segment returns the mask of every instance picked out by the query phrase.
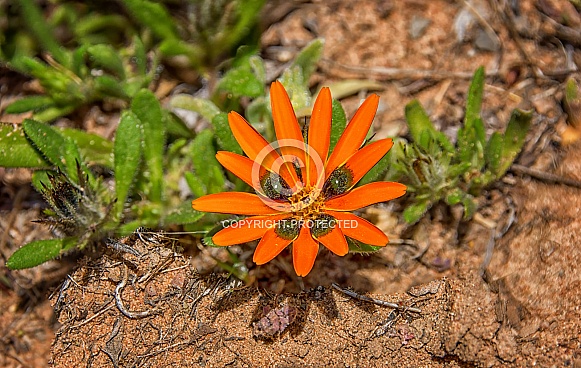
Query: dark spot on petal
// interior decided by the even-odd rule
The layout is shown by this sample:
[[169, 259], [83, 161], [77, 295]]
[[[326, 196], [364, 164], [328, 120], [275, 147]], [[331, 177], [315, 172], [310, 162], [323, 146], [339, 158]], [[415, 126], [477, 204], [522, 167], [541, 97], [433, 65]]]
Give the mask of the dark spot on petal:
[[353, 182], [353, 175], [352, 171], [344, 166], [343, 166], [336, 169], [330, 174], [325, 183], [323, 188], [323, 192], [326, 198], [330, 197], [343, 194], [352, 186]]

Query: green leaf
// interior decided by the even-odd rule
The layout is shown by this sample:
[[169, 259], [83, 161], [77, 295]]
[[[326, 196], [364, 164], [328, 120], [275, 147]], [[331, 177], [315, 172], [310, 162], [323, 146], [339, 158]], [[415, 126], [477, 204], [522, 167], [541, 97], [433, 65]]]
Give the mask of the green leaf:
[[339, 139], [343, 133], [347, 124], [347, 120], [345, 112], [340, 102], [334, 99], [332, 103], [332, 122], [330, 142], [330, 147], [329, 152], [332, 152]]
[[26, 138], [22, 126], [5, 123], [0, 123], [0, 166], [5, 167], [24, 167], [33, 168], [48, 167], [49, 164], [38, 151], [31, 144]]
[[65, 171], [72, 182], [79, 183], [79, 178], [78, 165], [84, 164], [82, 160], [77, 146], [73, 140], [65, 137], [65, 143], [63, 153], [63, 159], [66, 169]]
[[14, 270], [34, 267], [57, 257], [64, 252], [71, 249], [77, 245], [78, 238], [74, 237], [70, 237], [68, 238], [60, 239], [40, 240], [34, 241], [25, 245], [13, 253], [6, 263], [6, 266], [10, 269]]
[[115, 50], [112, 46], [104, 44], [99, 44], [87, 47], [87, 52], [89, 55], [92, 62], [95, 66], [100, 67], [113, 73], [120, 78], [125, 79], [125, 72], [123, 63], [122, 59], [117, 50]]
[[56, 130], [48, 125], [36, 121], [31, 119], [24, 119], [22, 126], [27, 138], [31, 141], [34, 147], [38, 149], [45, 159], [50, 163], [61, 168], [63, 172], [67, 172], [66, 163], [63, 162], [64, 156], [64, 148], [66, 144], [66, 139]]
[[166, 215], [162, 221], [164, 226], [189, 224], [196, 222], [203, 217], [206, 213], [194, 210], [191, 205], [191, 201], [186, 201], [177, 208]]
[[485, 76], [483, 66], [476, 70], [468, 92], [464, 125], [458, 132], [457, 144], [458, 150], [458, 155], [457, 160], [461, 162], [472, 162], [476, 168], [482, 168], [484, 164], [483, 150], [486, 144], [486, 140], [483, 122], [480, 117]]
[[165, 142], [166, 128], [163, 123], [161, 107], [158, 101], [153, 93], [147, 89], [143, 89], [137, 93], [132, 102], [131, 110], [137, 117], [140, 121], [143, 127], [143, 150], [145, 161], [148, 171], [146, 175], [149, 186], [149, 191], [148, 196], [151, 201], [159, 203], [162, 199], [163, 187], [163, 157]]
[[484, 87], [485, 75], [484, 67], [480, 66], [476, 71], [474, 75], [468, 92], [464, 125], [466, 127], [472, 127], [477, 140], [483, 145], [485, 144], [485, 135], [480, 117]]
[[16, 4], [19, 4], [23, 15], [21, 19], [26, 23], [28, 27], [42, 46], [43, 50], [51, 54], [54, 59], [64, 66], [69, 66], [70, 59], [68, 55], [57, 41], [54, 36], [53, 32], [40, 9], [37, 6], [33, 0], [21, 0]]
[[129, 95], [124, 88], [124, 84], [115, 78], [109, 75], [102, 75], [94, 78], [94, 87], [96, 91], [105, 96], [116, 97], [122, 99], [128, 99]]
[[235, 98], [242, 96], [254, 98], [264, 95], [264, 84], [254, 73], [250, 65], [246, 64], [236, 68], [230, 69], [219, 82], [217, 88], [218, 90], [227, 92], [233, 95], [231, 96]]
[[131, 188], [135, 179], [141, 158], [142, 150], [142, 129], [140, 120], [130, 111], [123, 111], [116, 133], [114, 145], [115, 183], [115, 188], [117, 199], [115, 206], [117, 215], [121, 214], [131, 190]]
[[225, 180], [221, 166], [215, 157], [216, 153], [213, 143], [213, 133], [208, 130], [204, 130], [195, 138], [191, 147], [192, 159], [195, 171], [197, 176], [205, 186], [207, 194], [220, 192], [224, 189]]
[[67, 137], [73, 140], [77, 146], [81, 155], [88, 164], [94, 164], [101, 165], [108, 168], [113, 168], [113, 142], [98, 135], [86, 132], [78, 129], [66, 128], [59, 128], [60, 133], [65, 137]]
[[426, 213], [429, 208], [431, 207], [432, 203], [430, 199], [424, 199], [426, 200], [417, 201], [411, 205], [406, 208], [403, 213], [404, 218], [407, 223], [411, 224], [415, 223], [420, 220], [422, 216]]
[[532, 111], [525, 111], [518, 109], [513, 110], [513, 111], [505, 133], [503, 139], [503, 146], [501, 162], [498, 172], [498, 177], [502, 177], [511, 165], [521, 150], [532, 121]]
[[206, 194], [207, 192], [206, 188], [204, 184], [198, 176], [191, 172], [185, 172], [184, 177], [188, 185], [195, 197], [200, 197]]
[[228, 123], [228, 118], [226, 113], [219, 113], [212, 119], [212, 123], [215, 129], [215, 133], [217, 137], [217, 142], [220, 147], [224, 150], [239, 154], [243, 153], [240, 146], [234, 137]]
[[195, 135], [193, 131], [184, 123], [182, 119], [181, 119], [173, 113], [167, 110], [163, 109], [162, 111], [165, 124], [167, 127], [167, 131], [168, 135], [172, 135], [176, 137], [183, 138], [193, 138]]
[[498, 177], [500, 173], [501, 160], [504, 143], [504, 136], [498, 132], [494, 132], [491, 136], [487, 144], [485, 151], [485, 160], [487, 166], [494, 175]]
[[469, 219], [473, 216], [477, 209], [477, 203], [474, 199], [474, 197], [468, 194], [462, 199], [462, 203], [464, 207], [464, 217], [463, 215], [464, 220], [468, 220]]
[[6, 114], [17, 114], [29, 111], [37, 111], [54, 105], [54, 102], [51, 97], [43, 95], [37, 95], [33, 96], [25, 97], [14, 102], [7, 106], [5, 110]]
[[349, 248], [349, 252], [352, 253], [370, 253], [375, 252], [379, 250], [383, 247], [366, 244], [354, 239], [347, 237], [346, 238]]
[[295, 67], [299, 67], [302, 73], [302, 84], [306, 85], [309, 79], [317, 67], [317, 64], [320, 59], [322, 55], [324, 44], [324, 40], [319, 38], [312, 41], [302, 49], [293, 62], [291, 68]]
[[461, 202], [466, 195], [463, 191], [458, 188], [457, 188], [445, 198], [446, 202], [446, 203], [451, 206], [455, 205]]
[[50, 181], [48, 175], [49, 173], [54, 175], [54, 171], [52, 170], [35, 170], [32, 175], [32, 179], [31, 182], [36, 191], [40, 193], [43, 193], [44, 189], [43, 183], [50, 185]]
[[73, 112], [77, 108], [77, 104], [74, 104], [66, 106], [55, 106], [49, 107], [33, 115], [34, 120], [42, 122], [50, 122], [60, 117], [65, 116]]
[[253, 73], [263, 86], [266, 82], [266, 70], [263, 59], [257, 55], [253, 55], [248, 58], [248, 63]]
[[435, 140], [446, 152], [455, 152], [455, 148], [450, 142], [444, 134], [436, 130], [430, 120], [427, 114], [421, 105], [418, 100], [414, 100], [406, 105], [405, 110], [406, 119], [412, 138], [415, 143], [426, 151], [428, 151], [431, 145], [430, 141]]
[[184, 94], [179, 94], [172, 97], [169, 103], [172, 108], [178, 108], [187, 110], [195, 112], [203, 116], [207, 120], [211, 122], [217, 114], [221, 113], [220, 109], [211, 101], [207, 99], [199, 98]]
[[137, 67], [137, 75], [145, 75], [147, 71], [147, 52], [143, 43], [139, 37], [135, 35], [132, 42], [133, 50], [133, 55], [136, 67]]
[[157, 38], [164, 39], [179, 39], [179, 37], [174, 26], [175, 22], [165, 7], [161, 4], [152, 2], [148, 0], [122, 0], [123, 5], [127, 8], [130, 14], [142, 25], [150, 29]]
[[299, 111], [305, 108], [310, 107], [311, 103], [311, 95], [304, 77], [302, 69], [298, 66], [294, 66], [284, 71], [280, 79], [291, 100], [292, 105], [295, 111]]

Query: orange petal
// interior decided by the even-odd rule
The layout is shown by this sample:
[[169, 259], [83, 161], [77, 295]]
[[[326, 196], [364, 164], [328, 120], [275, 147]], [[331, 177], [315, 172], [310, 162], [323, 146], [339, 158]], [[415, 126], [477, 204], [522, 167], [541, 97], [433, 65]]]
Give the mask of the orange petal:
[[[309, 165], [308, 171], [308, 183], [312, 186], [316, 186], [319, 179], [324, 180], [323, 172], [318, 173], [316, 161], [324, 165], [320, 169], [324, 171], [324, 166], [327, 159], [330, 141], [332, 114], [332, 98], [329, 88], [323, 87], [319, 93], [313, 107], [308, 132], [308, 141], [309, 147], [307, 164]], [[313, 159], [311, 156], [318, 155]]]
[[293, 263], [295, 271], [298, 276], [306, 276], [311, 270], [314, 264], [318, 251], [318, 242], [313, 239], [309, 228], [305, 226], [301, 226], [300, 232], [297, 239], [293, 242]]
[[278, 162], [278, 166], [283, 166], [278, 170], [273, 170], [280, 175], [292, 186], [299, 180], [293, 168], [287, 163], [282, 162], [282, 159], [278, 153], [258, 132], [255, 128], [251, 125], [240, 115], [233, 111], [228, 114], [229, 124], [233, 134], [243, 150], [250, 159], [270, 170], [275, 166], [275, 161]]
[[219, 246], [227, 246], [244, 243], [261, 238], [271, 228], [275, 226], [276, 222], [284, 218], [288, 217], [288, 215], [274, 215], [270, 216], [255, 216], [240, 220], [230, 224], [229, 226], [221, 230], [212, 237], [214, 243]]
[[324, 211], [328, 214], [334, 217], [338, 222], [338, 224], [342, 231], [343, 235], [370, 245], [379, 246], [385, 246], [388, 242], [388, 238], [384, 232], [368, 221], [349, 212]]
[[357, 151], [354, 155], [349, 158], [345, 164], [345, 167], [349, 169], [353, 175], [353, 179], [352, 187], [381, 159], [383, 158], [393, 145], [392, 139], [386, 138], [369, 144]]
[[253, 256], [253, 260], [257, 265], [261, 265], [267, 263], [273, 259], [286, 247], [294, 240], [292, 239], [285, 239], [277, 235], [274, 228], [268, 229], [257, 246]]
[[330, 199], [325, 202], [325, 209], [341, 211], [352, 211], [358, 209], [377, 203], [386, 201], [400, 197], [406, 193], [406, 186], [402, 184], [393, 182], [376, 182], [361, 186], [347, 193]]
[[198, 211], [207, 212], [214, 212], [228, 214], [255, 215], [263, 215], [278, 214], [281, 212], [276, 209], [270, 207], [265, 204], [260, 197], [255, 194], [240, 192], [226, 192], [222, 193], [219, 193], [207, 195], [199, 198], [192, 201], [192, 208]]
[[348, 253], [349, 249], [347, 242], [339, 225], [337, 224], [330, 232], [323, 236], [318, 237], [317, 240], [320, 242], [333, 253], [339, 256], [343, 256]]
[[226, 151], [218, 151], [216, 155], [216, 159], [220, 162], [220, 164], [239, 178], [252, 187], [257, 189], [253, 183], [252, 176], [252, 170], [254, 162], [250, 159], [246, 157], [230, 152]]
[[349, 123], [336, 145], [326, 165], [326, 177], [336, 168], [341, 165], [360, 148], [368, 132], [375, 115], [379, 102], [379, 96], [373, 93], [365, 100]]
[[[289, 97], [281, 82], [276, 81], [271, 84], [270, 94], [273, 119], [276, 136], [279, 144], [279, 148], [286, 161], [291, 162], [295, 161], [290, 157], [296, 157], [303, 167], [306, 167], [304, 144], [302, 133]], [[305, 168], [303, 170], [303, 177], [306, 173]]]

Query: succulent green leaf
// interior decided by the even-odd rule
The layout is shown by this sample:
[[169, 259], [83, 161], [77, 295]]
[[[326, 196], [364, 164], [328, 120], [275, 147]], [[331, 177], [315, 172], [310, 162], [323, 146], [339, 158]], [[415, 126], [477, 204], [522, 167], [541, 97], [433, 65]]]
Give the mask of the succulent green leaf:
[[90, 164], [97, 164], [109, 168], [113, 168], [113, 142], [98, 135], [86, 132], [78, 129], [66, 128], [59, 128], [60, 133], [65, 137], [72, 139], [75, 143], [83, 159]]
[[198, 176], [191, 172], [185, 172], [184, 175], [185, 180], [195, 197], [200, 197], [206, 194], [207, 190], [204, 184]]
[[215, 129], [215, 133], [217, 137], [217, 142], [220, 147], [224, 150], [240, 154], [242, 154], [242, 150], [240, 146], [234, 137], [232, 132], [229, 126], [227, 114], [225, 113], [219, 113], [212, 119], [212, 123]]
[[305, 108], [310, 107], [311, 103], [311, 95], [307, 85], [308, 79], [306, 82], [303, 74], [303, 70], [297, 66], [293, 66], [284, 71], [280, 79], [280, 81], [285, 88], [291, 100], [292, 105], [295, 111], [299, 111]]
[[71, 61], [71, 66], [70, 70], [76, 75], [82, 78], [88, 74], [88, 68], [86, 64], [86, 51], [89, 45], [82, 45], [73, 51]]
[[43, 95], [33, 96], [25, 97], [16, 101], [12, 103], [6, 107], [5, 112], [9, 114], [17, 114], [29, 111], [36, 111], [41, 110], [54, 105], [54, 102], [51, 97]]
[[146, 50], [144, 45], [140, 38], [136, 35], [134, 36], [132, 44], [133, 48], [133, 55], [136, 67], [137, 67], [137, 73], [140, 75], [145, 75], [147, 71], [147, 61]]
[[182, 119], [181, 119], [173, 113], [165, 109], [162, 111], [163, 115], [165, 124], [167, 127], [167, 131], [168, 135], [172, 135], [176, 137], [185, 138], [194, 138], [194, 132], [184, 123]]
[[427, 211], [433, 203], [429, 198], [427, 199], [419, 200], [409, 206], [404, 210], [403, 215], [404, 218], [407, 223], [411, 224], [415, 223], [421, 219], [421, 218]]
[[60, 167], [65, 172], [67, 172], [67, 166], [65, 162], [63, 162], [64, 158], [66, 139], [55, 129], [50, 126], [31, 119], [25, 119], [22, 125], [27, 139], [29, 139], [32, 144], [42, 155], [47, 161], [53, 165]]
[[14, 270], [34, 267], [57, 257], [64, 252], [71, 249], [76, 246], [79, 238], [73, 237], [61, 239], [40, 240], [34, 241], [25, 245], [12, 254], [6, 263], [6, 266], [10, 269]]
[[140, 121], [143, 128], [143, 150], [147, 171], [149, 188], [148, 198], [154, 202], [161, 202], [163, 190], [163, 157], [166, 135], [166, 126], [164, 125], [161, 107], [157, 99], [153, 93], [147, 89], [143, 89], [137, 93], [132, 102], [131, 110]]
[[30, 143], [26, 138], [23, 130], [21, 126], [7, 123], [0, 123], [0, 166], [5, 167], [22, 167], [35, 168], [48, 167], [49, 164], [38, 151]]
[[477, 203], [472, 196], [467, 194], [462, 200], [462, 203], [464, 207], [464, 217], [463, 215], [464, 220], [469, 220], [473, 216], [477, 209]]
[[500, 169], [501, 165], [503, 148], [504, 144], [504, 136], [498, 132], [494, 132], [491, 136], [487, 144], [485, 151], [485, 159], [487, 167], [494, 175], [498, 177], [500, 173]]
[[219, 108], [211, 101], [207, 99], [199, 98], [184, 94], [179, 94], [172, 97], [169, 103], [172, 108], [176, 108], [183, 109], [195, 112], [201, 115], [211, 123], [215, 116], [221, 112]]
[[193, 223], [197, 221], [203, 217], [206, 213], [194, 210], [191, 205], [191, 201], [184, 201], [179, 207], [170, 212], [163, 218], [163, 222], [164, 226], [175, 225], [181, 225]]
[[119, 216], [122, 212], [126, 201], [131, 191], [131, 188], [135, 179], [141, 158], [142, 152], [142, 129], [141, 122], [133, 112], [129, 111], [123, 111], [115, 136], [114, 147], [115, 183], [115, 188], [117, 200], [115, 210]]
[[215, 157], [216, 153], [213, 142], [213, 133], [209, 130], [204, 130], [195, 138], [191, 147], [192, 160], [197, 177], [199, 178], [206, 188], [207, 194], [220, 192], [224, 189], [225, 180], [221, 166]]
[[69, 66], [70, 59], [64, 48], [62, 48], [54, 36], [53, 31], [47, 21], [42, 12], [38, 7], [33, 0], [21, 0], [17, 3], [20, 6], [22, 14], [22, 18], [26, 23], [28, 27], [39, 42], [44, 50], [50, 53], [54, 59], [66, 67]]
[[317, 64], [320, 59], [322, 55], [324, 44], [324, 40], [319, 38], [312, 41], [302, 49], [298, 55], [295, 58], [290, 68], [299, 67], [302, 73], [302, 79], [301, 84], [306, 85], [309, 79], [317, 67]]
[[65, 137], [65, 143], [63, 153], [63, 162], [66, 168], [66, 172], [68, 177], [71, 181], [75, 183], [79, 183], [79, 178], [78, 165], [84, 165], [80, 155], [79, 150], [76, 144], [71, 138]]
[[354, 239], [347, 237], [346, 238], [349, 248], [349, 252], [352, 253], [371, 253], [375, 252], [379, 250], [383, 247], [366, 244]]
[[483, 122], [480, 117], [485, 76], [483, 67], [479, 67], [476, 71], [473, 78], [468, 92], [464, 125], [458, 132], [457, 144], [458, 150], [458, 160], [464, 162], [473, 162], [476, 167], [481, 167], [485, 164], [483, 158], [478, 149], [485, 147], [486, 140]]
[[455, 152], [455, 148], [444, 134], [436, 130], [430, 120], [429, 117], [421, 105], [418, 100], [414, 100], [406, 105], [405, 110], [406, 119], [413, 141], [420, 147], [426, 151], [430, 150], [431, 142], [432, 140], [437, 142], [446, 152]]
[[347, 122], [346, 114], [340, 102], [334, 99], [332, 103], [332, 122], [330, 142], [330, 147], [329, 151], [332, 152], [339, 139], [343, 133], [345, 129]]
[[102, 75], [94, 78], [94, 82], [95, 90], [105, 96], [116, 97], [122, 99], [128, 99], [130, 95], [124, 88], [124, 83], [120, 83], [120, 81], [110, 75]]
[[532, 111], [525, 111], [518, 109], [514, 109], [503, 138], [503, 146], [501, 162], [497, 176], [501, 178], [511, 165], [521, 150], [532, 121]]
[[89, 55], [92, 62], [94, 66], [100, 67], [113, 73], [120, 78], [125, 79], [125, 72], [123, 63], [122, 59], [117, 50], [115, 50], [112, 46], [104, 44], [99, 44], [87, 47], [87, 52]]
[[178, 39], [179, 37], [174, 26], [175, 22], [170, 15], [166, 8], [162, 4], [153, 2], [148, 0], [122, 0], [123, 5], [127, 8], [130, 14], [140, 23], [151, 30], [155, 36], [161, 39]]
[[484, 145], [485, 136], [484, 131], [479, 128], [479, 125], [482, 125], [482, 122], [478, 123], [477, 120], [480, 120], [480, 116], [481, 110], [483, 93], [484, 89], [485, 75], [484, 67], [480, 66], [476, 71], [471, 82], [467, 98], [466, 111], [464, 125], [466, 127], [473, 127], [477, 139]]
[[33, 119], [42, 122], [50, 122], [60, 117], [65, 116], [71, 113], [76, 109], [77, 105], [75, 104], [64, 106], [52, 106], [42, 110], [38, 112], [33, 115]]
[[253, 73], [263, 86], [266, 82], [266, 71], [263, 59], [257, 55], [253, 55], [248, 58], [248, 63]]
[[254, 98], [264, 95], [264, 85], [260, 78], [255, 74], [250, 65], [248, 63], [229, 70], [220, 81], [218, 84], [217, 89], [231, 94], [236, 98], [242, 96]]
[[455, 188], [450, 194], [449, 193], [445, 199], [446, 203], [451, 206], [455, 205], [461, 202], [466, 195], [463, 191], [458, 188]]

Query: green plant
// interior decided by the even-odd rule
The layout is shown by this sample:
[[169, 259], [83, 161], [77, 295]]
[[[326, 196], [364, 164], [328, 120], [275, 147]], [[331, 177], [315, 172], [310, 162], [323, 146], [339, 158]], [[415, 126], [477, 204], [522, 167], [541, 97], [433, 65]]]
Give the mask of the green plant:
[[512, 164], [521, 150], [532, 119], [532, 112], [527, 112], [517, 109], [513, 111], [504, 134], [495, 131], [486, 142], [484, 125], [480, 115], [485, 75], [482, 67], [475, 72], [468, 94], [464, 124], [458, 131], [456, 145], [452, 144], [444, 134], [435, 129], [428, 116], [418, 101], [414, 100], [407, 105], [405, 110], [407, 123], [413, 142], [407, 144], [400, 142], [399, 158], [395, 161], [395, 169], [408, 179], [408, 191], [413, 194], [412, 204], [405, 209], [403, 216], [408, 223], [413, 223], [419, 220], [432, 205], [442, 200], [449, 205], [463, 204], [464, 208], [464, 219], [470, 219], [478, 207], [475, 198], [482, 190], [501, 178]]
[[122, 0], [123, 5], [134, 20], [144, 29], [148, 30], [159, 43], [159, 49], [162, 55], [168, 58], [173, 58], [173, 64], [182, 64], [180, 58], [188, 60], [185, 66], [200, 71], [215, 68], [221, 58], [231, 56], [240, 45], [242, 40], [250, 36], [254, 36], [254, 41], [244, 43], [257, 45], [257, 25], [261, 9], [264, 4], [265, 0], [191, 0], [166, 6], [162, 3], [145, 0]]

